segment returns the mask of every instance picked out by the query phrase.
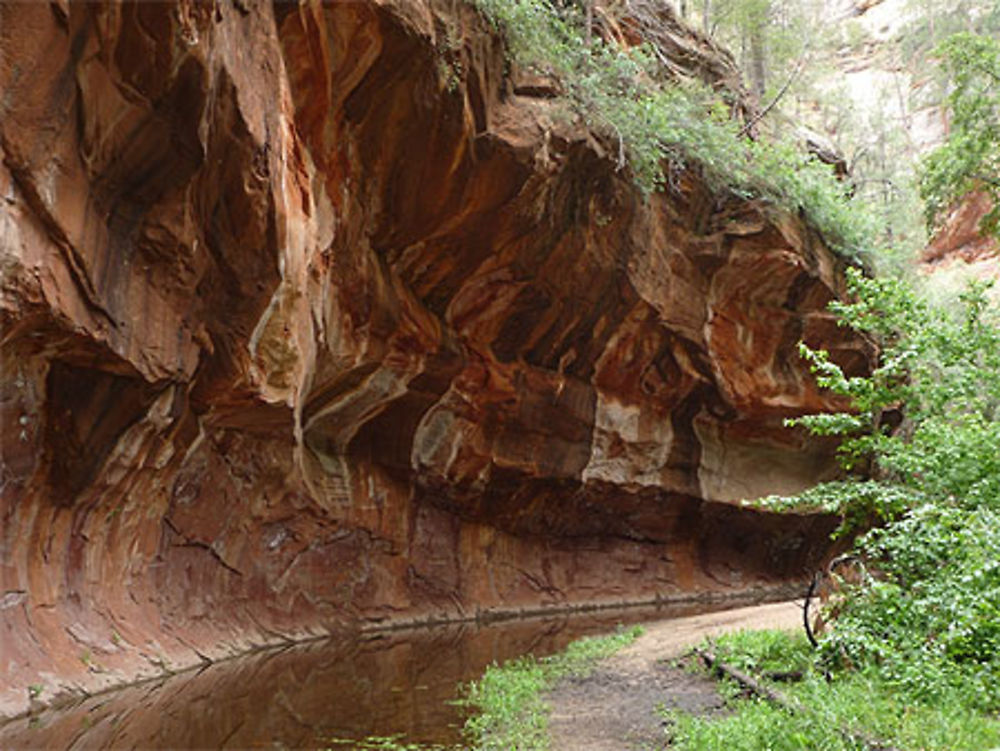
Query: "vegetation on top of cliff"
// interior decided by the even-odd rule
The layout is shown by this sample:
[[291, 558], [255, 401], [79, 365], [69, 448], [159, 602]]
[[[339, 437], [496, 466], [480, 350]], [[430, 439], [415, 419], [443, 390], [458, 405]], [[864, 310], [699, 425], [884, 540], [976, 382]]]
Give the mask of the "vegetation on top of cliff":
[[[856, 204], [864, 204], [877, 218], [879, 246], [871, 267], [896, 274], [912, 274], [927, 242], [926, 213], [935, 191], [920, 167], [927, 148], [943, 136], [942, 127], [954, 134], [962, 131], [953, 107], [950, 118], [941, 111], [961, 88], [961, 66], [941, 65], [948, 39], [957, 33], [979, 36], [981, 45], [1000, 38], [1000, 4], [992, 0], [880, 0], [876, 2], [831, 3], [820, 0], [688, 0], [678, 3], [686, 18], [729, 47], [741, 65], [750, 88], [772, 107], [761, 126], [772, 130], [808, 128], [824, 136], [848, 166]], [[986, 128], [966, 131], [982, 145], [997, 141]], [[965, 157], [958, 148], [942, 166], [959, 166]], [[976, 73], [973, 91], [987, 88], [990, 76]], [[943, 198], [945, 207], [970, 184], [966, 183]]]
[[665, 53], [650, 43], [630, 48], [592, 35], [586, 15], [574, 5], [556, 7], [550, 0], [473, 0], [474, 4], [505, 34], [510, 55], [518, 64], [557, 78], [570, 110], [589, 127], [609, 139], [617, 152], [619, 168], [628, 167], [637, 184], [646, 192], [668, 187], [681, 169], [697, 169], [712, 189], [728, 189], [741, 196], [760, 198], [806, 218], [837, 251], [856, 259], [868, 248], [875, 226], [867, 211], [850, 200], [848, 186], [837, 180], [829, 166], [817, 161], [791, 140], [754, 139], [751, 127], [732, 116], [734, 108], [720, 94], [699, 82], [671, 80], [660, 62]]

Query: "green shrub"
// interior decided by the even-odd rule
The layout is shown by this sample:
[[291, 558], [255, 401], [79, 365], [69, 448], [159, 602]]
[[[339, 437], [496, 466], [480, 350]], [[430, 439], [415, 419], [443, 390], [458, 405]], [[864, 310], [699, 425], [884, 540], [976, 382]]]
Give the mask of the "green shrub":
[[[960, 298], [957, 311], [930, 307], [905, 281], [870, 279], [853, 269], [848, 270], [848, 284], [855, 302], [831, 304], [843, 323], [879, 340], [882, 347], [880, 362], [870, 376], [847, 377], [825, 352], [800, 348], [809, 361], [820, 385], [850, 399], [852, 412], [812, 415], [789, 421], [791, 425], [802, 425], [815, 434], [842, 436], [840, 455], [847, 470], [874, 460], [885, 498], [883, 520], [924, 501], [974, 508], [984, 505], [1000, 509], [1000, 312], [987, 301], [985, 284], [972, 284]], [[898, 430], [882, 419], [889, 410], [904, 412], [907, 421]], [[829, 500], [844, 496], [843, 485], [831, 487]], [[822, 486], [809, 494], [813, 499], [826, 494]], [[847, 498], [847, 506], [859, 497]]]
[[870, 533], [860, 543], [861, 551], [882, 570], [884, 580], [855, 591], [837, 616], [835, 629], [821, 641], [824, 662], [832, 667], [875, 665], [883, 679], [908, 699], [932, 702], [959, 698], [961, 705], [986, 712], [1000, 710], [1000, 511], [988, 508], [968, 509], [929, 504], [910, 511], [895, 523]]
[[[969, 711], [994, 712], [1000, 709], [1000, 312], [987, 301], [985, 284], [972, 284], [950, 310], [933, 307], [902, 281], [870, 279], [850, 270], [849, 284], [853, 302], [833, 304], [843, 323], [878, 340], [882, 348], [879, 366], [868, 376], [847, 377], [825, 352], [802, 349], [822, 385], [851, 400], [852, 412], [810, 416], [791, 421], [817, 434], [841, 436], [841, 457], [846, 468], [867, 467], [879, 480], [851, 480], [821, 485], [793, 499], [766, 498], [769, 507], [807, 506], [842, 513], [847, 529], [875, 528], [859, 539], [856, 547], [878, 574], [877, 580], [851, 589], [841, 601], [831, 629], [821, 640], [820, 661], [835, 673], [875, 671], [884, 686], [906, 701], [962, 707]], [[905, 416], [902, 423], [882, 419], [889, 409]]]
[[1000, 311], [988, 301], [986, 285], [972, 283], [949, 308], [934, 307], [903, 281], [867, 278], [851, 269], [848, 280], [852, 301], [832, 305], [843, 323], [879, 341], [881, 360], [871, 375], [848, 377], [825, 352], [802, 348], [821, 385], [849, 399], [853, 410], [836, 414], [812, 415], [790, 421], [820, 435], [841, 436], [841, 460], [847, 469], [861, 469], [878, 479], [857, 478], [821, 485], [793, 498], [769, 498], [762, 503], [772, 508], [811, 508], [842, 513], [844, 530], [867, 531], [855, 544], [875, 578], [847, 589], [828, 616], [832, 627], [821, 638], [815, 669], [830, 673], [833, 680], [820, 706], [830, 707], [865, 680], [875, 687], [870, 702], [877, 707], [891, 700], [905, 710], [906, 722], [896, 726], [875, 715], [866, 720], [869, 729], [905, 748], [990, 748], [998, 743], [1000, 723], [988, 717], [1000, 710]]

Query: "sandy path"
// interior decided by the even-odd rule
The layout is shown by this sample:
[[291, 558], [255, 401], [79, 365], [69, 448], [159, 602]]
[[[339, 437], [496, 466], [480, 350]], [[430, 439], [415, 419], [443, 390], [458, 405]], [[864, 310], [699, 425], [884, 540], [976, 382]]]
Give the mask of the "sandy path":
[[692, 675], [667, 663], [706, 637], [742, 629], [795, 629], [801, 627], [802, 614], [799, 602], [783, 602], [646, 624], [646, 632], [631, 645], [603, 663], [588, 678], [564, 680], [548, 697], [551, 706], [550, 731], [554, 751], [622, 751], [626, 749], [662, 749], [665, 735], [662, 719], [654, 711], [661, 705], [701, 714], [721, 711], [722, 703], [712, 679], [699, 675]]

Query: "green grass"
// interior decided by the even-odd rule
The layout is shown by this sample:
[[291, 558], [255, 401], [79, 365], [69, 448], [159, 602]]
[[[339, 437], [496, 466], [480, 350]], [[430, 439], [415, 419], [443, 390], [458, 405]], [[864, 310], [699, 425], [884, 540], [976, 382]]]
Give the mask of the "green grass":
[[755, 674], [773, 671], [803, 670], [806, 678], [800, 683], [770, 684], [807, 709], [795, 715], [759, 700], [740, 698], [735, 688], [728, 689], [732, 713], [723, 717], [701, 718], [675, 713], [668, 715], [672, 723], [672, 747], [688, 751], [798, 751], [802, 750], [853, 751], [869, 748], [857, 738], [863, 736], [905, 751], [983, 751], [1000, 747], [1000, 720], [977, 712], [958, 691], [930, 703], [916, 701], [896, 688], [875, 669], [837, 673], [831, 682], [812, 667], [814, 657], [804, 637], [778, 632], [743, 632], [720, 638], [712, 647], [723, 660]]
[[747, 673], [760, 674], [772, 671], [783, 672], [807, 669], [812, 661], [811, 647], [805, 637], [799, 635], [793, 636], [787, 632], [776, 630], [741, 630], [720, 637], [712, 642], [713, 650], [721, 660]]
[[472, 682], [466, 689], [463, 703], [477, 711], [467, 722], [465, 728], [467, 736], [474, 747], [483, 751], [530, 751], [548, 748], [548, 708], [542, 696], [564, 677], [588, 675], [598, 661], [613, 654], [636, 639], [642, 632], [641, 626], [620, 630], [609, 636], [586, 638], [571, 643], [564, 652], [538, 659], [530, 655], [514, 659], [502, 665], [490, 666], [479, 681]]

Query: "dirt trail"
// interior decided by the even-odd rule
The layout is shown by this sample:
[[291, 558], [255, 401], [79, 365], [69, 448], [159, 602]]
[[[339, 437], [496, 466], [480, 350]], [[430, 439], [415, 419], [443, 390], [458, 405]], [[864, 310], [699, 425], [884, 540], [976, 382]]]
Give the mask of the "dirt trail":
[[702, 714], [722, 711], [722, 702], [711, 679], [671, 666], [668, 660], [679, 656], [707, 636], [743, 629], [794, 629], [800, 627], [802, 615], [799, 602], [785, 602], [743, 608], [650, 624], [643, 635], [627, 648], [604, 662], [588, 678], [563, 680], [548, 697], [551, 705], [550, 732], [554, 751], [622, 751], [626, 749], [663, 749], [665, 742], [663, 719], [654, 712], [660, 705]]

